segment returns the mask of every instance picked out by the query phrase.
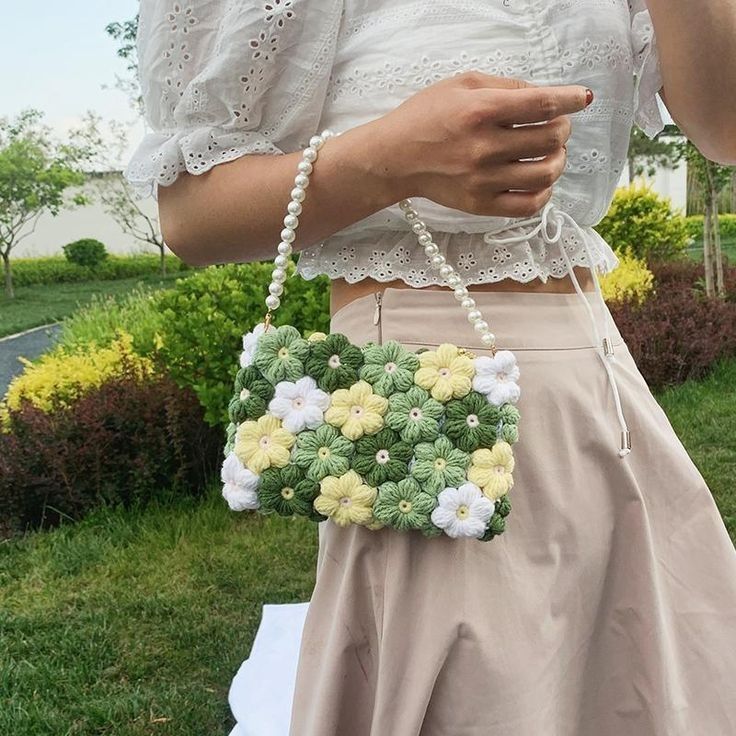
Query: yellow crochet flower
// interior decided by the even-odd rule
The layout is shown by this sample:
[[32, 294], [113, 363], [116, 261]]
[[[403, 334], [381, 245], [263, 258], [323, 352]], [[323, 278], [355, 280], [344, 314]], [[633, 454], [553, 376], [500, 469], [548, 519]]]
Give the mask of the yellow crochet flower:
[[460, 398], [466, 396], [471, 390], [474, 367], [472, 359], [463, 353], [454, 345], [445, 343], [439, 346], [436, 351], [426, 351], [418, 354], [420, 367], [415, 374], [415, 383], [429, 392], [436, 401], [446, 402], [453, 398]]
[[471, 454], [471, 465], [468, 471], [468, 480], [480, 487], [486, 497], [494, 501], [508, 492], [513, 487], [513, 479], [514, 459], [511, 445], [503, 440], [495, 443], [492, 450], [485, 448], [479, 449]]
[[373, 505], [377, 496], [377, 489], [364, 484], [360, 475], [352, 469], [339, 477], [333, 476], [327, 476], [320, 483], [320, 493], [313, 503], [314, 508], [322, 515], [332, 518], [334, 522], [341, 526], [347, 526], [352, 523], [363, 525], [373, 524], [375, 520], [373, 516]]
[[246, 467], [253, 472], [259, 474], [269, 467], [284, 467], [289, 462], [290, 454], [290, 448], [294, 445], [295, 436], [282, 427], [280, 419], [271, 415], [263, 415], [256, 421], [247, 421], [240, 424], [237, 431], [234, 449], [235, 454]]
[[382, 529], [385, 525], [381, 522], [373, 518], [371, 522], [366, 524], [366, 527], [371, 530], [378, 530]]
[[356, 440], [365, 434], [372, 434], [380, 430], [384, 424], [383, 415], [387, 412], [388, 400], [381, 396], [374, 394], [371, 385], [365, 381], [360, 380], [347, 389], [338, 389], [332, 395], [331, 404], [324, 416], [326, 422], [340, 428], [344, 436], [351, 440]]

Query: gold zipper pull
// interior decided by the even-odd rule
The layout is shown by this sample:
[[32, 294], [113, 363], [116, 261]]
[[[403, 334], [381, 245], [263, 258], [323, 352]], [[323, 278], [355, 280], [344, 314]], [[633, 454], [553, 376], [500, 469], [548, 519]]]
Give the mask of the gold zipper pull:
[[382, 292], [375, 292], [375, 308], [373, 322], [374, 325], [378, 325], [380, 321], [382, 300]]

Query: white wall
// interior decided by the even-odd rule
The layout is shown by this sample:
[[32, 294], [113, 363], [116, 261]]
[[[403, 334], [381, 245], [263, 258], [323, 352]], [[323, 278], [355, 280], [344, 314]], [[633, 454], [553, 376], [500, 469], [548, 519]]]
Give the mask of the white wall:
[[[686, 163], [680, 162], [679, 166], [675, 169], [658, 168], [654, 177], [640, 176], [635, 179], [650, 184], [659, 195], [671, 198], [673, 209], [681, 208], [684, 215], [687, 199], [687, 170]], [[625, 166], [618, 186], [626, 186], [629, 182], [628, 170]]]
[[[117, 224], [104, 210], [101, 206], [94, 204], [70, 210], [63, 210], [56, 218], [47, 213], [42, 216], [37, 225], [34, 233], [25, 238], [12, 252], [14, 257], [33, 257], [62, 254], [62, 245], [83, 238], [96, 238], [106, 245], [108, 252], [119, 254], [126, 254], [144, 252], [157, 254], [158, 250], [139, 241], [124, 233]], [[156, 215], [157, 205], [154, 198], [150, 197], [141, 201], [141, 207], [149, 215]]]

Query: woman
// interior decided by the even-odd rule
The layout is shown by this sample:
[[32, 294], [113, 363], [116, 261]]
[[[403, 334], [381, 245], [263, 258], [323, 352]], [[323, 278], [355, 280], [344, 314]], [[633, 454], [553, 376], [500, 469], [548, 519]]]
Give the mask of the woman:
[[[284, 681], [270, 679], [265, 660], [250, 659], [271, 699], [245, 693], [239, 734], [282, 735], [298, 736], [657, 736], [736, 734], [736, 556], [710, 492], [650, 393], [596, 289], [595, 273], [613, 270], [617, 257], [592, 228], [605, 215], [625, 162], [632, 122], [652, 137], [663, 128], [656, 93], [694, 143], [717, 162], [736, 163], [734, 82], [736, 5], [728, 0], [603, 0], [439, 0], [197, 0], [142, 0], [139, 44], [143, 91], [152, 132], [145, 138], [126, 172], [133, 184], [157, 191], [163, 232], [170, 247], [190, 264], [271, 259], [302, 148], [324, 127], [342, 133], [324, 144], [314, 169], [294, 245], [303, 277], [327, 273], [332, 279], [332, 328], [358, 343], [396, 339], [420, 348], [454, 341], [482, 355], [484, 347], [424, 254], [397, 203], [408, 196], [449, 263], [457, 269], [502, 346], [515, 350], [521, 371], [521, 437], [517, 445], [513, 508], [504, 533], [490, 544], [321, 522], [317, 581], [299, 640], [300, 610], [285, 627]], [[292, 707], [287, 671], [298, 666]]]

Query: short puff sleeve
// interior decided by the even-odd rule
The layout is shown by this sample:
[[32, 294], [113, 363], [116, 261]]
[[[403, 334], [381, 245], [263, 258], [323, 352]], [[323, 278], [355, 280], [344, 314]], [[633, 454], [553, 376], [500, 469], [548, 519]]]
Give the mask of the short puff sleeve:
[[631, 40], [634, 62], [635, 83], [634, 106], [634, 122], [649, 138], [653, 138], [663, 129], [665, 124], [657, 99], [657, 94], [663, 85], [655, 31], [645, 0], [629, 0]]
[[250, 153], [275, 154], [290, 152], [308, 144], [309, 137], [317, 132], [332, 65], [344, 0], [141, 0], [137, 43], [140, 83], [148, 131], [133, 153], [124, 175], [140, 194], [157, 196], [157, 186], [171, 184], [182, 171], [200, 175], [217, 165]]

